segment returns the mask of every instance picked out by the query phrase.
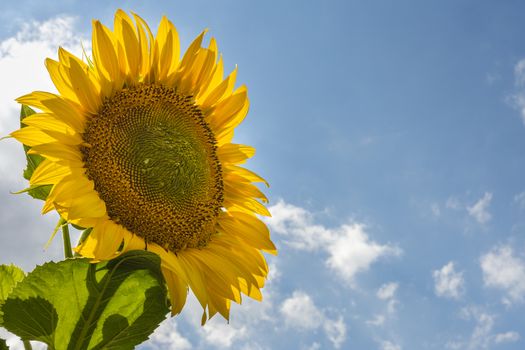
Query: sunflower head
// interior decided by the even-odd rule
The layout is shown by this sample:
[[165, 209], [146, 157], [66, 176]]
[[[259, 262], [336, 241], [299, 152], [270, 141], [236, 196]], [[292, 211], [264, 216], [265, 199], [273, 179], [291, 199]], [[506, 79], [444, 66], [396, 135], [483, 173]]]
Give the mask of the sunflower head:
[[17, 101], [34, 107], [42, 111], [24, 119], [25, 127], [13, 132], [12, 136], [30, 148], [29, 152], [45, 158], [30, 178], [30, 186], [52, 185], [42, 213], [55, 210], [70, 223], [92, 229], [90, 235], [76, 248], [77, 252], [96, 261], [107, 260], [133, 249], [146, 249], [160, 255], [162, 271], [169, 289], [173, 315], [179, 313], [185, 303], [188, 287], [192, 290], [204, 309], [203, 322], [218, 312], [228, 320], [231, 300], [240, 303], [242, 293], [258, 300], [269, 270], [262, 252], [276, 253], [267, 228], [257, 215], [270, 215], [265, 207], [266, 197], [253, 183], [266, 181], [256, 174], [240, 166], [256, 152], [252, 147], [232, 143], [234, 129], [246, 116], [249, 105], [246, 86], [235, 88], [236, 70], [224, 78], [222, 60], [219, 56], [216, 41], [212, 38], [207, 46], [202, 46], [204, 32], [195, 39], [181, 59], [177, 29], [163, 16], [155, 36], [141, 17], [117, 10], [113, 30], [97, 21], [93, 22], [92, 45], [93, 58], [85, 62], [60, 47], [58, 61], [47, 59], [46, 66], [58, 93], [36, 92], [20, 97]]

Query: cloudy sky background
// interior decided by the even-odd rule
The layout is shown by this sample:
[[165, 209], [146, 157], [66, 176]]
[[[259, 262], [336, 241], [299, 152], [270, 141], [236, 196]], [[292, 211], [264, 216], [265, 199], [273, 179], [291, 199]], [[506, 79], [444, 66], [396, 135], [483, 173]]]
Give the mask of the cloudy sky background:
[[[235, 136], [237, 142], [255, 145], [258, 154], [248, 165], [269, 180], [272, 218], [267, 221], [279, 250], [279, 257], [270, 257], [271, 275], [262, 303], [246, 301], [241, 307], [233, 307], [230, 325], [218, 317], [200, 328], [200, 307], [191, 299], [181, 316], [164, 323], [142, 349], [373, 349], [385, 350], [430, 349], [524, 349], [525, 341], [525, 3], [518, 1], [401, 1], [157, 1], [126, 1], [124, 8], [141, 14], [154, 29], [164, 13], [178, 28], [184, 48], [205, 27], [217, 39], [228, 69], [239, 66], [238, 82], [248, 85], [251, 102], [250, 114]], [[45, 57], [55, 57], [59, 45], [80, 54], [82, 44], [89, 49], [92, 17], [111, 25], [118, 1], [60, 1], [8, 0], [0, 3], [0, 136], [17, 129], [19, 107], [12, 99], [34, 90], [54, 90], [43, 64]], [[25, 187], [21, 174], [25, 162], [20, 145], [12, 140], [0, 141], [0, 263], [14, 263], [28, 270], [49, 259], [62, 260], [61, 241], [57, 238], [47, 250], [43, 250], [57, 219], [54, 215], [40, 216], [41, 203], [27, 196], [9, 194]], [[15, 348], [22, 346], [16, 339], [0, 331]]]

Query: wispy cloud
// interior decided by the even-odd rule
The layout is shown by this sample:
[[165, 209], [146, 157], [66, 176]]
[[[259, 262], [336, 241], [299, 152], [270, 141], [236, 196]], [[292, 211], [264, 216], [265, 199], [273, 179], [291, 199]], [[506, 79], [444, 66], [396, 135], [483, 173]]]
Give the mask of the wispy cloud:
[[190, 341], [179, 333], [176, 319], [172, 318], [164, 322], [157, 328], [152, 336], [150, 336], [150, 347], [156, 347], [168, 350], [189, 350], [193, 348], [193, 347]]
[[384, 350], [402, 350], [402, 347], [398, 344], [394, 343], [390, 341], [382, 341], [381, 344], [381, 349]]
[[515, 90], [507, 99], [511, 106], [519, 110], [524, 124], [525, 124], [525, 58], [516, 63], [514, 70], [515, 86]]
[[455, 299], [459, 299], [463, 295], [465, 290], [464, 283], [463, 272], [459, 272], [455, 271], [455, 267], [452, 261], [445, 265], [440, 269], [433, 271], [433, 275], [435, 286], [435, 291], [436, 295], [442, 297]]
[[518, 205], [520, 209], [525, 209], [525, 191], [515, 195], [514, 198], [514, 202]]
[[519, 341], [520, 337], [519, 333], [514, 331], [508, 331], [510, 332], [500, 333], [495, 335], [494, 341], [496, 344], [505, 343], [509, 343]]
[[368, 325], [377, 326], [382, 326], [384, 325], [386, 320], [386, 316], [382, 314], [377, 314], [379, 315], [375, 315], [372, 319], [366, 321], [367, 326]]
[[493, 314], [488, 312], [482, 308], [477, 306], [470, 306], [462, 309], [460, 313], [460, 317], [468, 321], [474, 321], [474, 328], [469, 338], [463, 341], [461, 340], [449, 342], [447, 347], [453, 349], [466, 349], [470, 350], [491, 349], [493, 344], [499, 344], [507, 342], [516, 342], [520, 337], [519, 333], [513, 331], [509, 331], [501, 333], [495, 333], [494, 329], [497, 317]]
[[384, 284], [378, 289], [376, 294], [379, 299], [384, 300], [392, 299], [394, 297], [397, 290], [399, 286], [399, 284], [395, 282], [391, 282], [391, 283]]
[[309, 251], [323, 251], [329, 255], [325, 261], [327, 266], [334, 271], [343, 279], [350, 284], [354, 283], [355, 276], [359, 273], [368, 270], [373, 263], [383, 257], [390, 256], [399, 256], [402, 252], [400, 248], [391, 244], [381, 244], [371, 240], [364, 224], [354, 222], [349, 224], [345, 224], [335, 228], [328, 228], [315, 222], [313, 214], [303, 208], [286, 203], [282, 200], [269, 209], [273, 216], [265, 220], [274, 233], [278, 234], [284, 239], [286, 244], [295, 249]]
[[471, 216], [479, 223], [483, 225], [484, 224], [491, 220], [492, 216], [488, 209], [490, 205], [493, 196], [492, 193], [485, 192], [482, 198], [477, 201], [471, 206], [467, 207], [467, 210], [470, 216]]
[[376, 294], [378, 298], [387, 302], [387, 314], [391, 317], [396, 311], [396, 306], [400, 303], [395, 297], [397, 291], [400, 283], [394, 282], [389, 282], [391, 283], [384, 284], [379, 288]]
[[376, 315], [371, 319], [365, 322], [366, 324], [374, 326], [383, 326], [386, 320], [390, 318], [395, 315], [397, 304], [398, 306], [399, 302], [396, 298], [396, 293], [400, 284], [396, 282], [384, 283], [376, 292], [376, 297], [382, 301], [386, 301], [386, 310], [382, 313]]

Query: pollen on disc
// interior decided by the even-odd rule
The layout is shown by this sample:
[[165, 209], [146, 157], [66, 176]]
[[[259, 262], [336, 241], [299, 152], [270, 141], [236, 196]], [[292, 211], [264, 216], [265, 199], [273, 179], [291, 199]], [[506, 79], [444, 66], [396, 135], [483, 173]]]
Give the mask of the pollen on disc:
[[122, 90], [105, 101], [98, 115], [92, 117], [87, 124], [84, 140], [90, 146], [81, 148], [88, 177], [94, 181], [96, 190], [106, 205], [109, 217], [123, 226], [131, 232], [174, 252], [190, 247], [204, 247], [215, 230], [215, 225], [223, 203], [223, 184], [221, 167], [216, 154], [216, 140], [201, 112], [193, 103], [191, 97], [180, 95], [173, 89], [157, 85], [140, 85], [133, 88]]

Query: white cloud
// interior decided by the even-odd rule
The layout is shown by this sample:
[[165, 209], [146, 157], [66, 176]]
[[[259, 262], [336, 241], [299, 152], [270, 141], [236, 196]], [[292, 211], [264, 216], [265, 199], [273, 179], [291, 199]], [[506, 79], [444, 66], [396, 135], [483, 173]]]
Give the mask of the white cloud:
[[379, 299], [384, 300], [390, 299], [394, 297], [396, 292], [399, 285], [399, 284], [395, 282], [390, 282], [392, 283], [383, 284], [378, 290], [376, 294]]
[[284, 202], [281, 200], [276, 204], [268, 208], [272, 214], [272, 217], [266, 219], [266, 222], [270, 227], [273, 232], [284, 236], [288, 245], [296, 249], [310, 251], [318, 250], [324, 248], [327, 242], [332, 242], [334, 233], [331, 230], [313, 222], [314, 220], [313, 214], [305, 209]]
[[321, 344], [317, 342], [315, 342], [311, 344], [307, 349], [308, 350], [320, 350], [321, 348]]
[[525, 294], [525, 260], [515, 256], [512, 247], [508, 246], [502, 246], [494, 249], [481, 257], [480, 262], [481, 268], [483, 272], [483, 280], [486, 286], [503, 289], [506, 293], [505, 303], [511, 303], [517, 301], [523, 301]]
[[474, 350], [487, 349], [491, 348], [493, 344], [499, 344], [507, 342], [516, 342], [520, 337], [518, 333], [514, 331], [510, 331], [502, 333], [494, 334], [493, 330], [496, 323], [496, 315], [491, 314], [476, 306], [470, 306], [462, 309], [460, 315], [464, 320], [471, 320], [475, 322], [474, 328], [468, 340], [464, 341], [455, 341], [446, 345], [450, 348]]
[[525, 85], [525, 59], [522, 59], [515, 65], [514, 70], [515, 78], [515, 82], [516, 86], [520, 86], [520, 87]]
[[433, 271], [433, 276], [435, 284], [435, 292], [437, 296], [455, 299], [457, 299], [463, 294], [465, 289], [464, 284], [463, 272], [456, 272], [455, 269], [454, 264], [451, 260], [450, 262], [443, 266], [441, 269]]
[[218, 319], [214, 319], [209, 322], [202, 328], [204, 336], [206, 342], [217, 347], [226, 348], [231, 347], [234, 342], [245, 338], [247, 334], [247, 327], [245, 326], [235, 327], [231, 325], [221, 322], [223, 321]]
[[387, 314], [392, 315], [396, 312], [396, 307], [399, 302], [395, 299], [395, 295], [399, 285], [397, 282], [393, 282], [382, 285], [379, 289], [376, 294], [379, 299], [388, 301], [387, 306]]
[[488, 85], [492, 85], [501, 80], [502, 78], [500, 74], [496, 73], [487, 73], [485, 78]]
[[383, 326], [388, 317], [389, 318], [396, 313], [396, 307], [399, 302], [395, 299], [395, 295], [399, 285], [397, 282], [384, 283], [377, 291], [376, 295], [378, 299], [382, 300], [387, 301], [386, 306], [386, 311], [382, 314], [378, 314], [374, 316], [371, 320], [367, 320], [366, 323], [367, 325], [378, 326]]
[[401, 346], [390, 341], [382, 341], [381, 346], [382, 350], [401, 350], [402, 348]]
[[310, 296], [304, 292], [300, 291], [294, 291], [291, 297], [284, 300], [280, 307], [280, 311], [284, 318], [284, 321], [287, 326], [301, 331], [310, 331], [318, 329], [323, 329], [327, 337], [331, 342], [335, 348], [339, 348], [343, 344], [346, 339], [346, 324], [341, 316], [334, 319], [327, 316], [325, 311], [319, 309], [314, 303]]
[[[15, 35], [0, 42], [0, 74], [3, 82], [0, 86], [0, 138], [19, 128], [19, 121], [20, 105], [13, 100], [18, 97], [36, 90], [56, 92], [44, 64], [45, 57], [57, 58], [58, 46], [62, 46], [76, 54], [82, 53], [80, 43], [81, 37], [74, 29], [75, 18], [68, 16], [61, 16], [41, 22], [35, 21], [26, 21], [20, 30]], [[12, 183], [15, 191], [24, 188], [25, 182], [20, 175], [25, 165], [25, 158], [21, 145], [13, 140], [5, 140], [0, 143], [0, 174], [3, 180]], [[89, 44], [87, 40], [83, 41]]]
[[514, 196], [514, 201], [519, 205], [520, 209], [525, 209], [525, 191]]
[[441, 211], [440, 207], [438, 203], [432, 203], [430, 207], [431, 211], [433, 216], [437, 218], [438, 217], [441, 215]]
[[469, 344], [469, 349], [484, 349], [489, 347], [491, 338], [490, 333], [494, 325], [494, 316], [486, 313], [478, 313], [472, 316], [476, 318], [476, 325], [471, 336]]
[[456, 197], [452, 197], [452, 196], [448, 198], [445, 204], [446, 208], [450, 209], [457, 210], [461, 209], [462, 206], [458, 198]]
[[473, 217], [479, 224], [484, 224], [491, 220], [492, 216], [488, 210], [490, 204], [493, 196], [492, 193], [485, 192], [483, 197], [480, 199], [473, 205], [467, 208], [469, 215]]
[[[9, 332], [2, 327], [0, 327], [0, 339], [6, 340], [7, 347], [11, 350], [24, 350], [25, 348], [22, 341], [19, 337]], [[37, 350], [42, 350], [47, 349], [47, 345], [44, 343], [35, 341], [31, 341], [32, 349]]]
[[495, 248], [480, 258], [480, 265], [483, 273], [483, 277], [485, 286], [492, 287], [504, 290], [506, 293], [505, 303], [519, 302], [524, 300], [525, 294], [525, 261], [521, 258], [515, 256], [512, 247], [507, 245]]
[[150, 338], [150, 341], [147, 343], [152, 347], [157, 347], [168, 350], [188, 350], [192, 349], [192, 345], [188, 339], [182, 336], [179, 332], [177, 328], [177, 323], [175, 318], [171, 318], [166, 320], [158, 327]]
[[269, 209], [273, 216], [265, 220], [274, 233], [281, 235], [285, 238], [286, 244], [298, 250], [315, 251], [324, 251], [329, 255], [325, 262], [327, 266], [333, 270], [348, 283], [353, 284], [355, 275], [360, 272], [368, 270], [372, 264], [382, 257], [389, 256], [399, 256], [402, 252], [400, 248], [389, 244], [383, 245], [373, 241], [369, 237], [365, 225], [358, 223], [345, 224], [333, 229], [327, 228], [314, 222], [314, 215], [303, 208], [288, 204], [281, 200]]
[[335, 348], [340, 348], [346, 339], [346, 325], [342, 317], [340, 316], [335, 320], [330, 319], [325, 317], [325, 323], [323, 327], [327, 337], [331, 342]]
[[386, 320], [386, 316], [381, 314], [378, 315], [375, 315], [373, 319], [366, 321], [366, 324], [374, 326], [383, 326]]
[[505, 343], [515, 342], [519, 340], [520, 338], [520, 334], [514, 331], [510, 331], [508, 332], [496, 334], [494, 341], [496, 344]]
[[525, 123], [525, 59], [521, 59], [523, 60], [518, 61], [514, 68], [514, 72], [516, 91], [508, 97], [507, 100], [510, 105], [515, 108], [519, 110], [521, 114], [523, 122]]
[[334, 270], [344, 279], [350, 283], [352, 283], [356, 274], [362, 271], [367, 271], [371, 265], [382, 256], [398, 256], [402, 253], [399, 248], [388, 245], [382, 245], [370, 240], [363, 225], [359, 224], [344, 225], [336, 231], [331, 242], [328, 242], [327, 249], [330, 255], [327, 261], [328, 266]]
[[74, 31], [75, 18], [68, 16], [61, 16], [43, 22], [33, 21], [25, 21], [20, 31], [13, 36], [0, 42], [0, 74], [4, 83], [0, 85], [0, 134], [4, 135], [18, 127], [19, 105], [13, 99], [36, 90], [56, 91], [44, 65], [45, 58], [50, 57], [56, 59], [59, 45], [78, 55], [82, 54], [81, 41], [89, 47], [89, 41]]
[[284, 301], [281, 306], [280, 310], [285, 318], [285, 323], [292, 328], [307, 330], [315, 329], [320, 327], [324, 319], [322, 312], [317, 308], [309, 295], [300, 291], [295, 291], [292, 296]]
[[451, 341], [447, 341], [447, 343], [445, 345], [446, 348], [449, 349], [453, 350], [457, 350], [461, 349], [464, 345], [464, 343], [460, 341], [457, 341], [453, 340]]
[[[78, 55], [81, 51], [80, 41], [82, 37], [74, 28], [74, 18], [67, 16], [61, 16], [41, 22], [26, 19], [19, 32], [12, 36], [0, 41], [0, 75], [2, 79], [0, 86], [0, 138], [19, 128], [19, 105], [13, 99], [36, 90], [55, 91], [44, 64], [45, 57], [57, 57], [58, 45], [63, 46]], [[45, 244], [56, 223], [56, 215], [49, 214], [43, 219], [40, 214], [42, 202], [30, 199], [27, 195], [11, 195], [9, 191], [17, 191], [27, 186], [27, 182], [22, 177], [22, 172], [25, 166], [25, 158], [21, 145], [13, 140], [8, 139], [0, 141], [0, 176], [2, 180], [0, 187], [0, 202], [3, 206], [0, 211], [0, 225], [5, 228], [0, 233], [2, 263], [13, 262], [26, 269], [51, 258], [56, 259], [62, 257], [59, 239], [55, 241], [50, 248], [43, 252]], [[16, 223], [16, 231], [22, 234], [14, 236], [12, 227]]]

